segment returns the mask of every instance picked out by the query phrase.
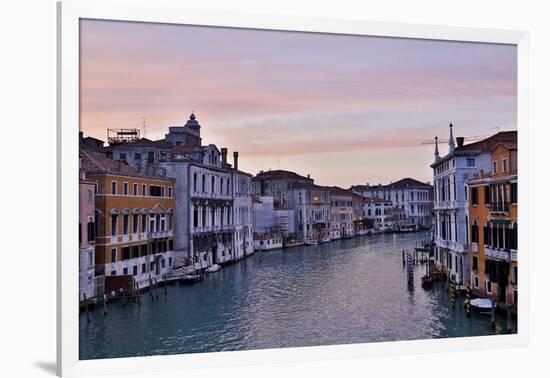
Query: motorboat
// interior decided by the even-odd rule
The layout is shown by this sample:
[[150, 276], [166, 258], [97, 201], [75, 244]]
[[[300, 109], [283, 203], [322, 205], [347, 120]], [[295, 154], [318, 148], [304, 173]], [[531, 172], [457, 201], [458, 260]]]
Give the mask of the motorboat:
[[[491, 314], [492, 307], [492, 303], [491, 299], [483, 298], [478, 298], [470, 300], [470, 305], [472, 310], [478, 313], [483, 314]], [[466, 306], [467, 301], [463, 302]]]
[[309, 239], [305, 241], [305, 244], [308, 245], [318, 245], [318, 241], [317, 240]]
[[217, 272], [221, 269], [221, 266], [217, 264], [213, 264], [213, 265], [207, 268], [206, 270], [208, 273], [212, 273]]
[[317, 242], [320, 244], [325, 244], [331, 242], [331, 239], [328, 237], [326, 237], [321, 239]]

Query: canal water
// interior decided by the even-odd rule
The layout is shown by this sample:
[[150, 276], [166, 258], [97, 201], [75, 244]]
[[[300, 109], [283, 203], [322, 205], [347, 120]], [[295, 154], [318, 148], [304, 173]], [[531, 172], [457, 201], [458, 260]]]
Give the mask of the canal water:
[[[80, 359], [88, 359], [275, 348], [488, 335], [493, 335], [489, 316], [475, 314], [469, 319], [461, 305], [465, 298], [459, 297], [455, 309], [451, 307], [449, 294], [438, 284], [430, 290], [421, 289], [420, 280], [425, 273], [425, 265], [415, 266], [413, 287], [408, 286], [405, 271], [402, 265], [402, 249], [411, 250], [428, 236], [423, 232], [404, 234], [384, 234], [358, 237], [316, 246], [305, 246], [259, 253], [210, 275], [203, 281], [193, 285], [168, 287], [168, 296], [160, 289], [158, 301], [151, 301], [148, 294], [142, 295], [141, 307], [134, 303], [111, 302], [106, 317], [99, 308], [91, 312], [89, 323], [83, 313], [80, 317]], [[506, 330], [505, 319], [498, 317], [502, 329]]]

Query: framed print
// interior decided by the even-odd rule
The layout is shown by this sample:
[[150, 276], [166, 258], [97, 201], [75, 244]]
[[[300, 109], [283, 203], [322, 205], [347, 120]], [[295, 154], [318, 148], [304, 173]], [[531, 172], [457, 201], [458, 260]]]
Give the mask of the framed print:
[[58, 238], [58, 374], [69, 375], [136, 372], [322, 359], [519, 346], [528, 342], [528, 199], [523, 188], [528, 185], [527, 61], [528, 35], [524, 32], [199, 11], [145, 1], [119, 2], [74, 1], [59, 3], [58, 126], [59, 233]]

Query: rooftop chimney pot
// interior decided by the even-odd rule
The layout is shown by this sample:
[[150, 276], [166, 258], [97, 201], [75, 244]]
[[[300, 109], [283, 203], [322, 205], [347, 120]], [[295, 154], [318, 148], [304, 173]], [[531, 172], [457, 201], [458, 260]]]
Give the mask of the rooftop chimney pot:
[[238, 158], [239, 154], [238, 151], [234, 151], [233, 153], [234, 161], [234, 169], [237, 170], [238, 170]]

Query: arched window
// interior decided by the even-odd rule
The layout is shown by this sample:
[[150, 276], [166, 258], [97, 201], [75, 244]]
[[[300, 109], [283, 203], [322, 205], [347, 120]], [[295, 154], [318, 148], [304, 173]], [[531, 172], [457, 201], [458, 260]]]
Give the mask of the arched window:
[[471, 231], [471, 239], [473, 243], [478, 243], [479, 241], [479, 228], [477, 220], [474, 220]]
[[94, 241], [95, 239], [95, 223], [92, 221], [88, 221], [87, 226], [87, 238], [88, 242]]

